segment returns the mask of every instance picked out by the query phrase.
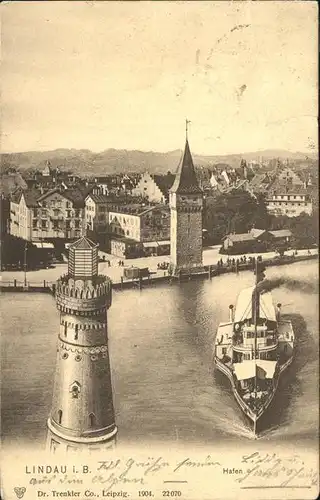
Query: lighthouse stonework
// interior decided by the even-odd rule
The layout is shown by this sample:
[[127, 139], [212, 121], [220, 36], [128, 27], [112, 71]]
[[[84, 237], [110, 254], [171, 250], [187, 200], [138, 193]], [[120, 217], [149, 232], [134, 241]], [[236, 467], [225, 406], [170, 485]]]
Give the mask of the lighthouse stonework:
[[203, 269], [202, 248], [202, 224], [203, 194], [197, 180], [189, 145], [187, 137], [185, 147], [183, 158], [176, 175], [175, 180], [170, 191], [171, 234], [170, 243], [171, 244], [170, 253], [171, 266], [172, 274], [186, 273], [191, 274]]
[[47, 422], [48, 429], [47, 447], [51, 452], [60, 451], [103, 450], [114, 447], [117, 431], [114, 413], [108, 345], [107, 312], [112, 300], [112, 283], [106, 276], [98, 275], [98, 245], [84, 237], [69, 246], [68, 274], [58, 280], [56, 290], [56, 302], [60, 315], [60, 329], [58, 337], [56, 371], [51, 412]]

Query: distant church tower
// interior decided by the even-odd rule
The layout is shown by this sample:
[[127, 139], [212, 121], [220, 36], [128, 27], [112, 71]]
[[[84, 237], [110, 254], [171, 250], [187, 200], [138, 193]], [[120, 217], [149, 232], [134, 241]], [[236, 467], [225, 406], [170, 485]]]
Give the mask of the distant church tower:
[[47, 423], [48, 427], [47, 448], [52, 451], [74, 451], [98, 449], [103, 450], [114, 446], [117, 432], [114, 413], [108, 346], [107, 323], [107, 310], [111, 305], [111, 282], [107, 277], [98, 275], [98, 246], [83, 236], [69, 247], [68, 274], [58, 279], [56, 291], [56, 302], [60, 315], [60, 329], [58, 337], [57, 358], [52, 407]]
[[182, 162], [178, 168], [175, 180], [170, 191], [171, 234], [171, 242], [170, 257], [173, 274], [183, 273], [184, 272], [189, 273], [202, 267], [202, 227], [203, 194], [198, 183], [188, 142], [187, 127], [186, 128], [186, 143]]

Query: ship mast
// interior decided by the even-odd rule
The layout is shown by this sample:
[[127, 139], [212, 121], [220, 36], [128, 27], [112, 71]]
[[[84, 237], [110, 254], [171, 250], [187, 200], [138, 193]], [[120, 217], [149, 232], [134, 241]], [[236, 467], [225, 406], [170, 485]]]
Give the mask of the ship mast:
[[257, 259], [256, 257], [255, 264], [255, 273], [256, 277], [255, 282], [255, 286], [253, 294], [253, 300], [252, 309], [253, 307], [252, 314], [253, 312], [254, 329], [255, 333], [254, 338], [254, 354], [256, 359], [257, 349], [257, 328], [260, 311], [260, 296], [258, 291], [259, 275], [259, 264]]
[[[256, 276], [255, 285], [252, 297], [252, 312], [254, 327], [254, 359], [256, 364], [257, 354], [257, 330], [258, 322], [260, 311], [260, 295], [258, 290], [259, 276], [259, 265], [257, 257], [255, 263], [255, 274]], [[257, 370], [255, 369], [254, 387], [255, 401], [257, 397]]]

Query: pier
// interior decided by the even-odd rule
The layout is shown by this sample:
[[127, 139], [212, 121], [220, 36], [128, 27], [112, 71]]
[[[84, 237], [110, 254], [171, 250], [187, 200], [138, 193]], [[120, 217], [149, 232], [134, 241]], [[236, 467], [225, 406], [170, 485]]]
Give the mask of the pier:
[[[253, 270], [254, 263], [248, 261], [244, 263], [219, 266], [217, 264], [209, 265], [205, 265], [202, 269], [195, 273], [189, 274], [181, 274], [177, 276], [170, 276], [168, 273], [159, 275], [155, 272], [149, 272], [148, 276], [144, 277], [129, 279], [122, 277], [118, 280], [112, 280], [112, 286], [114, 290], [135, 289], [142, 289], [148, 286], [164, 283], [182, 282], [199, 279], [210, 279], [223, 274], [231, 273], [238, 274], [242, 271]], [[41, 280], [43, 281], [22, 281], [15, 279], [11, 280], [4, 280], [0, 282], [0, 292], [17, 292], [40, 293], [49, 293], [55, 296], [56, 285], [55, 281]], [[318, 259], [318, 252], [317, 254], [305, 255], [276, 257], [262, 260], [265, 267], [278, 266], [310, 260]]]

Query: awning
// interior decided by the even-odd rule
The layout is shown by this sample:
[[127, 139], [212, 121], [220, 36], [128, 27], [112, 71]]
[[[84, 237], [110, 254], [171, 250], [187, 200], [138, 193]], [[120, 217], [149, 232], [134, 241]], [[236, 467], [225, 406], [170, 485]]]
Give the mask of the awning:
[[273, 378], [277, 362], [275, 361], [261, 360], [257, 360], [257, 374], [258, 378], [262, 379], [266, 378], [270, 379]]
[[156, 242], [144, 242], [143, 245], [144, 248], [150, 248], [155, 247], [155, 249], [158, 245], [158, 243]]
[[162, 241], [146, 242], [144, 242], [143, 245], [146, 248], [150, 248], [154, 247], [155, 248], [159, 246], [168, 245], [170, 245], [170, 240], [166, 240]]
[[252, 378], [256, 376], [261, 379], [266, 379], [264, 378], [273, 379], [277, 361], [272, 361], [262, 360], [258, 360], [249, 360], [234, 364], [234, 369], [236, 376], [238, 380], [244, 380]]
[[[255, 287], [249, 287], [241, 291], [238, 297], [237, 302], [235, 309], [235, 317], [234, 321], [239, 322], [244, 321], [252, 318], [252, 295]], [[259, 312], [260, 318], [266, 319], [272, 321], [276, 321], [276, 317], [275, 310], [273, 303], [272, 296], [271, 292], [260, 293], [260, 310]]]
[[251, 360], [247, 361], [244, 361], [240, 363], [235, 363], [234, 366], [235, 373], [238, 380], [244, 380], [252, 378], [256, 376], [256, 364], [255, 360]]
[[34, 245], [38, 248], [40, 248], [53, 249], [54, 247], [53, 243], [43, 242], [33, 242]]

